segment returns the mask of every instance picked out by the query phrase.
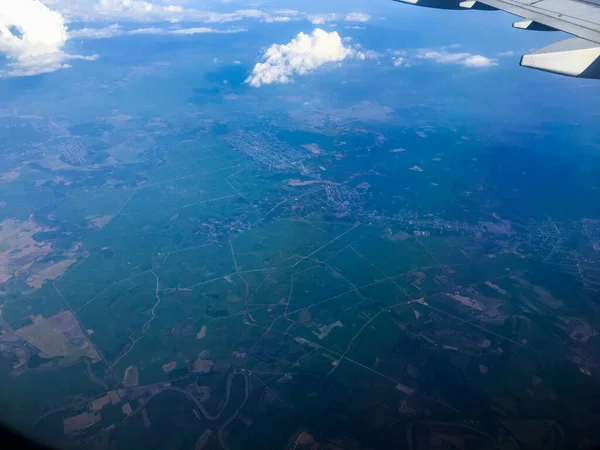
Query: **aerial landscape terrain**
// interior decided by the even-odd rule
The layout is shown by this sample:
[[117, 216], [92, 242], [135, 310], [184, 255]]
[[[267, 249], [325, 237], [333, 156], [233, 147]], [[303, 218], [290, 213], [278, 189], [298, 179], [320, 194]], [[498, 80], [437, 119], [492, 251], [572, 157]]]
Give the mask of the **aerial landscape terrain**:
[[[263, 2], [252, 15], [238, 2], [219, 4], [227, 18], [194, 18], [204, 26], [155, 15], [142, 22], [129, 8], [97, 9], [98, 20], [87, 23], [62, 1], [44, 2], [64, 15], [72, 34], [62, 49], [82, 57], [33, 76], [0, 75], [0, 421], [40, 442], [67, 449], [503, 449], [589, 449], [600, 442], [600, 134], [600, 85], [518, 68], [517, 52], [539, 44], [546, 37], [512, 30], [507, 14], [443, 15], [389, 2], [280, 2]], [[316, 44], [330, 38], [342, 53], [327, 64], [275, 72], [298, 40]], [[478, 42], [469, 24], [494, 36], [494, 43]], [[421, 27], [433, 27], [447, 19], [449, 26], [423, 37]], [[460, 54], [448, 64], [433, 55]], [[198, 33], [196, 26], [215, 27]]]

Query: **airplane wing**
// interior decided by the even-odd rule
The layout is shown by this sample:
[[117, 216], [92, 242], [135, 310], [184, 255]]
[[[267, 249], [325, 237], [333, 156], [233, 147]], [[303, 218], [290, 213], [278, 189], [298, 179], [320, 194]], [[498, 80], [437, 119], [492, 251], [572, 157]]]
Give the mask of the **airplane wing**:
[[559, 30], [575, 36], [522, 56], [520, 66], [528, 67], [564, 75], [582, 78], [593, 78], [600, 79], [600, 0], [440, 0], [394, 0], [401, 2], [426, 7], [446, 9], [457, 9], [502, 10], [521, 17], [525, 20], [514, 22], [513, 27], [525, 30], [548, 31]]

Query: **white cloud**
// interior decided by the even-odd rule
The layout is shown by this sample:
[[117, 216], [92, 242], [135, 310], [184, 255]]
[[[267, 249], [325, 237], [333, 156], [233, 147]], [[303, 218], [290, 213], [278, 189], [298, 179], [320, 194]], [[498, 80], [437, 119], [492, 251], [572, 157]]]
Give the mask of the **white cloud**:
[[500, 57], [507, 57], [512, 56], [516, 53], [514, 51], [510, 50], [507, 51], [498, 53], [497, 56]]
[[121, 26], [117, 24], [113, 24], [103, 28], [85, 28], [68, 31], [68, 38], [71, 39], [81, 38], [88, 39], [97, 39], [110, 38], [115, 36], [122, 35], [124, 32]]
[[393, 65], [396, 67], [410, 67], [410, 63], [407, 58], [400, 56], [393, 58]]
[[371, 18], [371, 16], [367, 14], [361, 13], [350, 13], [345, 16], [344, 20], [348, 22], [368, 22]]
[[175, 22], [184, 21], [189, 22], [224, 23], [248, 19], [263, 20], [272, 17], [293, 14], [285, 14], [278, 12], [268, 12], [255, 9], [242, 9], [227, 13], [215, 12], [208, 10], [198, 9], [197, 5], [201, 5], [207, 2], [201, 1], [157, 0], [42, 0], [60, 13], [69, 21], [78, 22], [123, 21], [156, 22]]
[[488, 67], [497, 66], [498, 64], [496, 60], [480, 55], [471, 55], [462, 60], [462, 65], [466, 67]]
[[[299, 20], [303, 17], [298, 11], [286, 9], [285, 10], [265, 11], [257, 9], [242, 9], [229, 12], [215, 12], [197, 9], [193, 7], [187, 7], [171, 4], [166, 5], [166, 0], [162, 4], [143, 0], [102, 0], [92, 5], [73, 7], [67, 4], [63, 7], [77, 20], [99, 20], [160, 21], [176, 22], [181, 21], [211, 23], [226, 23], [247, 20], [256, 20], [269, 23], [286, 22], [293, 20]], [[61, 4], [66, 3], [70, 0], [54, 0]]]
[[448, 49], [455, 49], [459, 47], [458, 45], [452, 45], [433, 49], [399, 50], [388, 49], [387, 52], [392, 57], [392, 64], [396, 67], [410, 67], [424, 60], [433, 61], [440, 64], [451, 65], [456, 65], [468, 68], [483, 68], [497, 66], [498, 64], [497, 60], [480, 55], [463, 52], [452, 52]]
[[310, 15], [306, 17], [312, 23], [318, 25], [322, 25], [329, 22], [335, 21], [358, 22], [363, 23], [368, 22], [371, 18], [371, 16], [367, 14], [354, 12], [343, 15], [332, 13], [322, 14]]
[[289, 83], [294, 75], [303, 75], [309, 73], [326, 64], [334, 62], [340, 62], [348, 58], [366, 59], [369, 55], [355, 46], [346, 45], [337, 32], [327, 32], [321, 29], [315, 29], [312, 34], [300, 33], [287, 44], [273, 44], [265, 51], [262, 57], [263, 61], [256, 64], [246, 82], [255, 87], [259, 87], [264, 84], [279, 83]]
[[240, 28], [232, 29], [225, 29], [223, 30], [204, 27], [196, 27], [195, 28], [173, 29], [162, 30], [166, 33], [163, 34], [182, 35], [209, 34], [231, 34], [245, 32], [248, 30]]
[[225, 34], [238, 33], [248, 31], [245, 29], [218, 29], [207, 27], [179, 28], [161, 28], [155, 27], [126, 30], [118, 24], [114, 24], [104, 28], [86, 28], [70, 31], [68, 35], [69, 39], [74, 39], [78, 38], [87, 39], [96, 39], [111, 38], [116, 36], [137, 35], [185, 35], [208, 34]]
[[305, 13], [292, 9], [260, 9], [254, 8], [233, 10], [228, 12], [217, 12], [206, 9], [209, 5], [214, 5], [217, 1], [195, 0], [41, 0], [46, 4], [63, 15], [67, 22], [109, 22], [128, 21], [151, 22], [179, 22], [226, 23], [238, 21], [251, 20], [270, 23], [307, 20], [317, 24], [322, 24], [334, 21], [363, 22], [370, 20], [370, 16], [364, 13], [352, 12], [344, 14], [327, 13], [323, 14], [313, 14]]
[[253, 9], [246, 10], [238, 10], [231, 13], [201, 12], [195, 14], [198, 19], [207, 23], [225, 23], [250, 19], [259, 20], [263, 21], [272, 16], [264, 11]]
[[451, 53], [444, 49], [437, 50], [422, 50], [417, 56], [418, 59], [431, 60], [441, 64], [445, 64], [460, 65], [464, 67], [480, 68], [487, 67], [497, 66], [498, 64], [496, 59], [490, 58], [480, 55], [476, 55], [464, 52], [456, 53]]
[[274, 11], [275, 14], [279, 14], [289, 16], [295, 16], [299, 14], [299, 11], [290, 9], [282, 9]]
[[272, 23], [289, 22], [293, 20], [293, 18], [288, 16], [272, 16], [274, 17], [269, 17], [263, 20], [268, 23]]
[[167, 12], [183, 12], [183, 8], [181, 6], [175, 5], [169, 5], [164, 8], [164, 10]]
[[310, 20], [312, 24], [318, 25], [322, 25], [328, 22], [336, 20], [337, 16], [337, 15], [333, 13], [328, 13], [330, 14], [321, 14], [310, 16], [309, 15], [308, 20]]
[[176, 20], [178, 16], [185, 10], [180, 6], [176, 5], [161, 5], [148, 2], [144, 0], [99, 0], [93, 7], [93, 11], [98, 15], [104, 17], [106, 16], [150, 20]]
[[0, 69], [0, 76], [28, 76], [52, 72], [64, 68], [71, 67], [65, 62], [74, 59], [95, 59], [95, 56], [88, 57], [67, 54], [62, 49], [68, 37], [64, 17], [59, 13], [50, 9], [38, 0], [0, 0], [0, 51], [8, 61], [5, 69]]
[[412, 65], [407, 50], [388, 50], [392, 55], [392, 62], [395, 67], [409, 67]]
[[[356, 52], [356, 58], [361, 60], [370, 59], [378, 59], [381, 55], [375, 51], [369, 50], [364, 49], [360, 44], [355, 44], [354, 49]], [[353, 42], [351, 37], [347, 37], [342, 40], [347, 43]]]

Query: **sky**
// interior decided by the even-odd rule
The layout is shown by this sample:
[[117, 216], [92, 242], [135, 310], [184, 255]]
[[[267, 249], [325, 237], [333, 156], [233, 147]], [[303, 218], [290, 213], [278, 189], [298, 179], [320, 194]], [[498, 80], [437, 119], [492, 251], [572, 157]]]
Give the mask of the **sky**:
[[210, 71], [216, 60], [240, 65], [245, 74], [242, 81], [249, 89], [271, 95], [277, 87], [297, 85], [324, 75], [334, 81], [343, 76], [347, 83], [361, 76], [365, 86], [370, 76], [386, 76], [385, 84], [372, 86], [397, 97], [422, 96], [447, 108], [447, 115], [467, 113], [476, 119], [484, 113], [488, 120], [518, 120], [527, 124], [556, 120], [557, 115], [590, 122], [595, 118], [599, 83], [554, 75], [518, 67], [521, 54], [568, 37], [562, 33], [532, 32], [512, 29], [511, 25], [517, 18], [504, 12], [439, 10], [412, 6], [388, 0], [99, 0], [1, 0], [0, 5], [0, 99], [6, 105], [8, 99], [15, 100], [11, 105], [26, 105], [23, 88], [35, 81], [40, 90], [51, 93], [58, 76], [63, 80], [59, 90], [63, 91], [71, 76], [93, 72], [100, 75], [105, 67], [129, 67], [143, 59], [148, 63], [159, 56], [139, 43], [164, 44], [173, 55], [181, 48], [206, 56], [206, 60], [194, 60], [200, 70]]
[[[526, 38], [517, 50], [508, 42], [499, 48], [492, 41], [499, 22], [504, 26], [510, 23], [504, 13], [494, 18], [493, 14], [471, 11], [440, 11], [412, 7], [387, 0], [361, 1], [313, 1], [270, 0], [249, 2], [234, 0], [73, 0], [3, 0], [0, 4], [0, 52], [3, 56], [0, 72], [1, 77], [33, 76], [68, 69], [85, 62], [89, 64], [103, 56], [86, 49], [86, 41], [136, 35], [170, 35], [189, 36], [201, 34], [238, 34], [241, 38], [248, 30], [283, 24], [302, 24], [305, 31], [292, 36], [283, 36], [257, 55], [257, 63], [246, 81], [254, 87], [275, 83], [289, 83], [297, 76], [306, 75], [325, 65], [338, 64], [348, 59], [377, 60], [403, 69], [426, 62], [472, 69], [492, 68], [498, 66], [503, 58], [513, 56], [518, 52], [527, 50]], [[398, 27], [399, 48], [371, 50], [352, 37], [352, 32], [363, 30], [368, 26]], [[415, 32], [423, 35], [422, 47], [405, 48], [400, 41], [414, 41], [415, 28], [410, 31], [413, 36], [406, 36], [402, 30], [423, 19], [423, 27]], [[459, 41], [466, 31], [477, 37], [469, 48], [455, 44], [454, 38]], [[488, 48], [482, 48], [482, 37], [491, 42]], [[431, 40], [435, 46], [427, 47]]]

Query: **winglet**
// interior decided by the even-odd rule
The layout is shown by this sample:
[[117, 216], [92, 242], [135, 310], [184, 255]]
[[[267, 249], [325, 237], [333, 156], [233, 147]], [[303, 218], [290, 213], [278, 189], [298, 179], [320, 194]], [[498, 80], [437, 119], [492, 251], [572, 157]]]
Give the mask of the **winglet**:
[[600, 45], [580, 38], [572, 38], [558, 42], [528, 54], [524, 55], [521, 59], [520, 65], [526, 67], [568, 76], [583, 78], [600, 78]]
[[522, 21], [518, 21], [512, 24], [514, 28], [525, 30], [536, 31], [557, 31], [556, 29], [531, 20], [524, 20]]
[[481, 10], [488, 10], [486, 11], [496, 10], [496, 8], [490, 6], [475, 0], [464, 0], [459, 3], [459, 7], [464, 9]]

